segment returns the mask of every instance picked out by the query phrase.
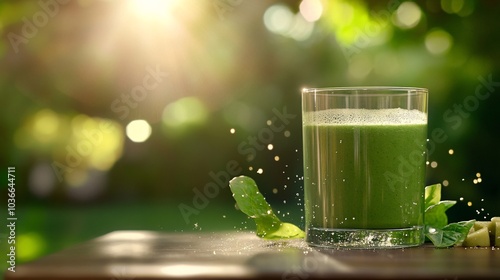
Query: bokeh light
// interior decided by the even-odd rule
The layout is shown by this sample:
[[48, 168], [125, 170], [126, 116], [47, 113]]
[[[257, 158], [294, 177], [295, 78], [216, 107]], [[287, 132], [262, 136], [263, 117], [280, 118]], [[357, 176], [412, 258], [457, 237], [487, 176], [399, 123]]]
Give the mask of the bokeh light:
[[269, 31], [279, 34], [285, 34], [289, 29], [293, 21], [294, 15], [290, 9], [284, 5], [278, 4], [270, 7], [265, 11], [263, 19], [266, 27]]
[[395, 24], [399, 27], [405, 29], [409, 29], [414, 27], [420, 22], [422, 15], [421, 9], [415, 2], [411, 2], [407, 1], [402, 3], [398, 8], [395, 13]]
[[453, 44], [453, 39], [451, 35], [447, 32], [441, 29], [436, 29], [431, 31], [426, 35], [425, 40], [425, 46], [428, 51], [432, 54], [437, 55], [445, 54], [449, 51]]
[[314, 28], [314, 24], [308, 21], [302, 16], [301, 12], [295, 14], [286, 6], [281, 4], [277, 4], [268, 8], [265, 12], [263, 18], [264, 24], [268, 30], [274, 33], [300, 41], [308, 39], [312, 33]]
[[152, 132], [152, 129], [150, 125], [147, 121], [143, 120], [132, 120], [126, 127], [126, 134], [129, 139], [134, 142], [139, 143], [145, 142], [150, 136]]
[[59, 120], [57, 115], [52, 110], [48, 109], [42, 109], [34, 116], [33, 133], [34, 137], [39, 141], [44, 142], [50, 141], [56, 136], [59, 125]]
[[34, 166], [30, 172], [28, 181], [29, 185], [29, 188], [34, 195], [38, 197], [46, 197], [50, 195], [55, 189], [57, 179], [52, 169], [50, 164], [46, 162], [40, 162]]
[[26, 233], [21, 233], [16, 236], [17, 241], [16, 244], [16, 254], [18, 261], [23, 262], [32, 260], [37, 257], [45, 250], [47, 245], [43, 237], [39, 234], [35, 232], [28, 232]]
[[82, 166], [88, 165], [89, 167], [101, 170], [109, 170], [117, 160], [121, 157], [123, 146], [124, 137], [121, 126], [116, 122], [107, 119], [93, 118], [81, 114], [74, 117], [71, 121], [71, 128], [73, 132], [68, 142], [68, 149], [66, 149], [66, 157], [69, 151], [73, 151], [83, 164]]
[[300, 12], [306, 21], [310, 22], [314, 22], [318, 20], [319, 20], [323, 12], [323, 6], [320, 0], [304, 0], [300, 3], [299, 8]]
[[196, 125], [200, 125], [206, 122], [208, 117], [208, 110], [204, 103], [200, 99], [196, 97], [184, 97], [166, 106], [163, 112], [163, 116], [162, 117], [163, 123], [169, 131], [181, 130], [189, 126]]
[[468, 16], [474, 11], [475, 5], [475, 1], [455, 0], [441, 0], [440, 5], [441, 3], [441, 7], [446, 13], [451, 14], [456, 14], [462, 17], [464, 17]]

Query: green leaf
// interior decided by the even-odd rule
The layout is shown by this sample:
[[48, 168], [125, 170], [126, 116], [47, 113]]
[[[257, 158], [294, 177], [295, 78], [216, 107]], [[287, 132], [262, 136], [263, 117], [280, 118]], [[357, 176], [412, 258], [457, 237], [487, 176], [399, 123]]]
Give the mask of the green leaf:
[[464, 221], [456, 223], [451, 223], [445, 226], [441, 229], [432, 227], [425, 225], [425, 234], [428, 239], [431, 240], [434, 245], [439, 248], [444, 248], [460, 244], [464, 241], [468, 234], [471, 228], [474, 224], [475, 220], [468, 221]]
[[441, 199], [441, 184], [437, 183], [439, 184], [436, 184], [425, 187], [425, 196], [424, 209], [428, 209], [431, 206], [437, 204]]
[[278, 230], [273, 232], [268, 233], [267, 232], [265, 236], [260, 236], [266, 239], [286, 239], [301, 238], [305, 238], [305, 232], [296, 226], [290, 223], [282, 222], [282, 223]]
[[447, 201], [441, 201], [436, 204], [430, 206], [425, 210], [424, 219], [425, 225], [430, 227], [439, 229], [445, 227], [448, 223], [448, 219], [446, 213], [445, 213], [447, 209], [456, 204], [456, 201], [451, 201], [445, 200]]
[[252, 178], [245, 176], [240, 176], [232, 179], [229, 183], [233, 196], [240, 210], [254, 220], [257, 228], [256, 233], [259, 237], [267, 239], [277, 239], [300, 238], [305, 237], [305, 233], [295, 225], [287, 223], [282, 223], [278, 217], [274, 213], [271, 207], [260, 192], [255, 182]]

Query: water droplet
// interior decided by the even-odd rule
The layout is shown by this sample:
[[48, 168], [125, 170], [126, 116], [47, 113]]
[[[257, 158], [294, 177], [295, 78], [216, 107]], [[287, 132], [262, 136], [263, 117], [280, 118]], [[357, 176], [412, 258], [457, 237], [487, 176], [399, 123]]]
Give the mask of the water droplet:
[[274, 147], [273, 144], [268, 144], [267, 149], [269, 150], [273, 150]]
[[472, 206], [472, 202], [470, 200], [467, 204], [469, 207]]
[[272, 192], [275, 194], [279, 193], [278, 192], [278, 189], [277, 188], [273, 188]]
[[454, 150], [453, 149], [449, 149], [448, 153], [451, 155], [455, 154], [454, 153]]
[[231, 128], [230, 131], [231, 134], [234, 134], [236, 130], [233, 128]]
[[279, 161], [280, 160], [279, 156], [275, 156], [274, 159], [275, 161]]
[[447, 180], [443, 180], [442, 185], [445, 186], [445, 187], [449, 185], [449, 181]]
[[263, 169], [261, 168], [260, 167], [257, 171], [258, 174], [263, 174]]
[[284, 130], [284, 136], [286, 137], [290, 137], [291, 134], [290, 131], [286, 130], [285, 132]]
[[462, 197], [460, 197], [459, 200], [462, 201], [465, 199]]
[[477, 178], [481, 177], [481, 175], [478, 171], [478, 173], [476, 173], [476, 177], [479, 177]]
[[436, 161], [432, 161], [434, 162], [431, 162], [430, 166], [431, 164], [431, 168], [435, 168], [439, 165], [438, 164]]

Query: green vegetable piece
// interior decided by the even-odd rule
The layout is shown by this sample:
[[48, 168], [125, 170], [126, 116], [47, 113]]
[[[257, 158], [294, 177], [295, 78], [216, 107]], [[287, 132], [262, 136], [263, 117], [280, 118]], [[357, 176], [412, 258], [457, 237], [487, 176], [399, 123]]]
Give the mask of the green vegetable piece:
[[444, 248], [449, 247], [455, 245], [462, 244], [467, 236], [467, 235], [474, 224], [475, 220], [469, 220], [456, 223], [451, 223], [447, 225], [442, 228], [435, 228], [425, 225], [425, 233], [426, 237], [430, 239], [434, 245], [438, 248]]
[[487, 227], [484, 227], [467, 235], [467, 238], [463, 241], [463, 246], [476, 247], [474, 246], [485, 247], [490, 246], [490, 239]]
[[495, 235], [495, 222], [489, 221], [476, 221], [473, 228], [474, 228], [474, 231], [477, 231], [481, 229], [482, 228], [486, 227], [491, 238], [492, 237]]
[[494, 246], [499, 247], [500, 247], [500, 222], [495, 222], [495, 231], [494, 240], [493, 242]]
[[289, 223], [283, 223], [274, 213], [271, 207], [260, 192], [255, 182], [252, 178], [245, 176], [240, 176], [232, 179], [229, 183], [234, 198], [240, 210], [254, 220], [256, 224], [256, 235], [265, 239], [281, 239], [304, 238], [306, 234], [301, 229], [294, 225]]
[[441, 199], [441, 184], [436, 184], [425, 187], [425, 196], [424, 209], [428, 209], [429, 207], [438, 203]]
[[430, 227], [437, 228], [442, 228], [448, 224], [448, 219], [446, 213], [445, 213], [447, 209], [456, 204], [456, 201], [451, 201], [445, 200], [447, 201], [441, 201], [436, 204], [432, 205], [426, 209], [425, 214], [424, 220], [426, 225]]

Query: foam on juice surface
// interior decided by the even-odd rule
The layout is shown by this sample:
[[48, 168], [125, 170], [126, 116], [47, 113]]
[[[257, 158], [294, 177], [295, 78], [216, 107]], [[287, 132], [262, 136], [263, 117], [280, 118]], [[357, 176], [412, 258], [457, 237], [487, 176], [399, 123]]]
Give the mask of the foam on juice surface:
[[392, 109], [331, 109], [305, 113], [303, 122], [307, 125], [402, 125], [406, 124], [410, 125], [417, 124], [427, 124], [427, 115], [419, 110], [409, 110], [398, 108]]

